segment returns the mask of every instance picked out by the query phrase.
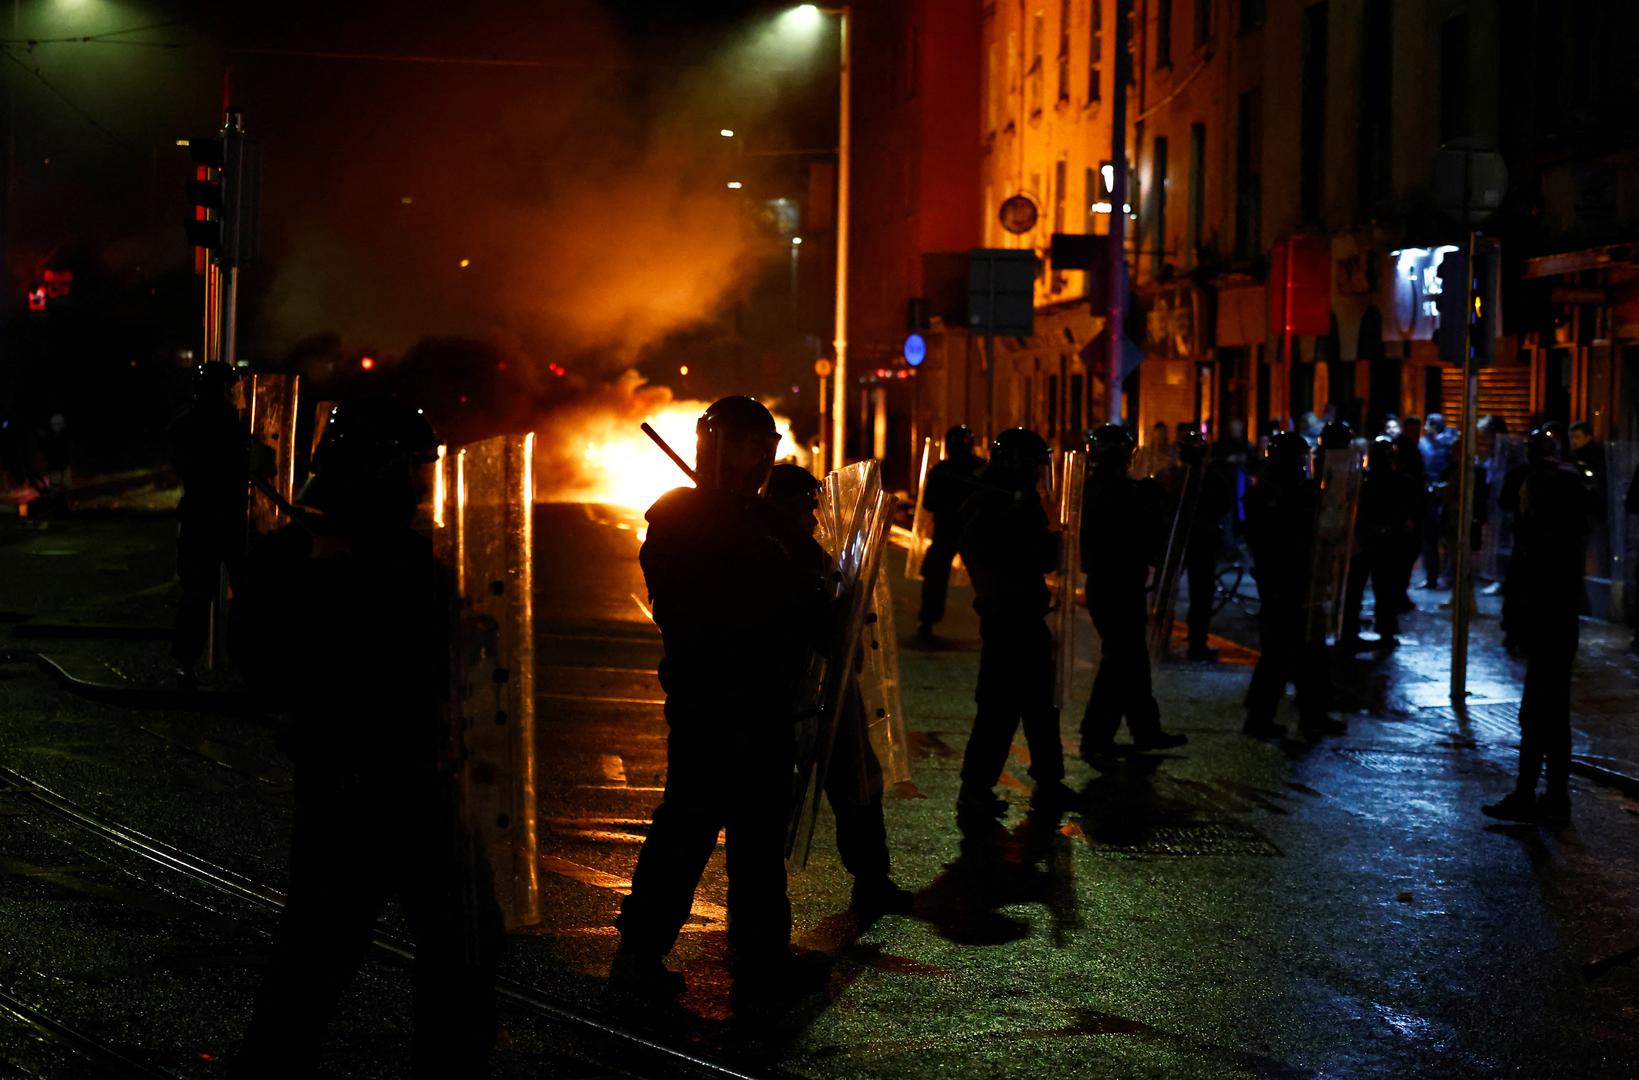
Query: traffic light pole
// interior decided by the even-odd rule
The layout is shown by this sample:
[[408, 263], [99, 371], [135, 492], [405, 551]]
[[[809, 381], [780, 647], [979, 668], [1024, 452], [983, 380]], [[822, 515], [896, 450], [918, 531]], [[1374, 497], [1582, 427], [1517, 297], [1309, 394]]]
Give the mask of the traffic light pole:
[[[1131, 65], [1129, 53], [1130, 22], [1133, 10], [1133, 0], [1118, 0], [1115, 13], [1115, 40], [1113, 81], [1111, 97], [1111, 156], [1112, 178], [1110, 200], [1108, 255], [1108, 306], [1106, 320], [1106, 404], [1108, 422], [1119, 424], [1123, 420], [1121, 340], [1125, 333], [1123, 325], [1126, 297], [1125, 229], [1127, 221], [1126, 114], [1128, 75]], [[993, 369], [992, 347], [987, 339], [987, 360]]]
[[[1450, 694], [1453, 705], [1461, 709], [1465, 704], [1469, 630], [1474, 598], [1470, 544], [1473, 514], [1474, 484], [1474, 444], [1476, 439], [1477, 375], [1474, 334], [1476, 257], [1476, 233], [1471, 227], [1466, 234], [1465, 295], [1463, 327], [1463, 362], [1464, 408], [1456, 458], [1459, 468], [1457, 510], [1458, 516], [1456, 550], [1452, 554], [1452, 644]], [[1480, 303], [1490, 303], [1490, 296], [1481, 296]]]

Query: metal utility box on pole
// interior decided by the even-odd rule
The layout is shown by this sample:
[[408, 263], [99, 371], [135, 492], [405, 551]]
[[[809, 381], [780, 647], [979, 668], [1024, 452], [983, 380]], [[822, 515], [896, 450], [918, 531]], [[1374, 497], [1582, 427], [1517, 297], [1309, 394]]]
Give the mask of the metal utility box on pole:
[[[1453, 561], [1450, 699], [1459, 709], [1465, 705], [1468, 642], [1473, 603], [1472, 560], [1470, 550], [1474, 488], [1474, 443], [1476, 438], [1477, 356], [1488, 358], [1492, 352], [1492, 341], [1476, 342], [1476, 332], [1491, 334], [1498, 323], [1490, 309], [1496, 293], [1488, 284], [1496, 263], [1494, 249], [1475, 231], [1500, 208], [1507, 186], [1507, 172], [1500, 153], [1474, 145], [1461, 143], [1441, 148], [1434, 163], [1433, 190], [1438, 208], [1461, 223], [1467, 233], [1460, 282], [1462, 290], [1461, 326], [1464, 409], [1456, 459], [1458, 465], [1457, 540]], [[1476, 271], [1486, 274], [1480, 289], [1475, 288]], [[1452, 328], [1441, 326], [1449, 336]]]
[[969, 274], [969, 327], [972, 332], [983, 335], [985, 342], [985, 441], [995, 436], [995, 362], [994, 339], [997, 335], [1027, 337], [1034, 333], [1034, 289], [1037, 261], [1034, 251], [1015, 249], [975, 249], [970, 253]]

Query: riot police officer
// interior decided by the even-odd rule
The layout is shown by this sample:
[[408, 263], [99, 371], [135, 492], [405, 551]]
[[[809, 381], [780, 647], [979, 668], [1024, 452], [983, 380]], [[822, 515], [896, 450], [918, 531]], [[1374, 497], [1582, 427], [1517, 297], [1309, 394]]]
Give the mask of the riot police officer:
[[171, 427], [172, 462], [184, 490], [178, 508], [177, 571], [181, 589], [172, 638], [172, 652], [180, 685], [193, 686], [195, 667], [204, 651], [211, 631], [211, 609], [218, 597], [222, 568], [235, 569], [245, 544], [248, 472], [247, 433], [228, 395], [237, 375], [227, 363], [213, 362], [199, 366], [195, 376], [195, 400]]
[[[884, 780], [881, 766], [869, 740], [868, 718], [856, 683], [846, 695], [826, 774], [825, 791], [835, 819], [836, 845], [845, 869], [854, 879], [850, 906], [866, 920], [884, 914], [904, 914], [910, 912], [914, 895], [892, 881], [883, 808]], [[810, 472], [792, 463], [775, 464], [764, 489], [764, 497], [779, 510], [789, 531], [784, 538], [792, 554], [819, 576], [829, 574], [831, 560], [814, 538], [820, 484]]]
[[1247, 499], [1247, 533], [1260, 600], [1258, 623], [1261, 652], [1246, 697], [1247, 718], [1244, 731], [1256, 737], [1278, 736], [1285, 730], [1274, 718], [1288, 681], [1296, 685], [1301, 730], [1310, 735], [1342, 733], [1344, 725], [1328, 717], [1331, 692], [1328, 655], [1323, 634], [1317, 641], [1307, 639], [1306, 615], [1319, 496], [1318, 489], [1308, 475], [1310, 450], [1306, 441], [1295, 432], [1281, 431], [1270, 437], [1264, 473]]
[[676, 488], [647, 510], [648, 532], [639, 556], [665, 652], [659, 670], [669, 728], [667, 782], [617, 920], [621, 943], [611, 969], [611, 988], [645, 999], [675, 995], [683, 984], [662, 965], [691, 911], [693, 895], [721, 831], [726, 832], [730, 945], [734, 951], [734, 991], [736, 1003], [770, 1000], [791, 990], [813, 988], [814, 970], [790, 954], [791, 913], [783, 854], [795, 752], [791, 709], [810, 651], [822, 645], [829, 607], [812, 553], [793, 553], [790, 527], [759, 493], [770, 473], [779, 437], [769, 410], [750, 397], [732, 396], [713, 403], [697, 421], [697, 488]]
[[287, 898], [274, 951], [237, 1067], [238, 1076], [313, 1076], [327, 1019], [368, 945], [375, 920], [390, 895], [401, 900], [415, 939], [415, 1076], [482, 1075], [494, 1035], [493, 972], [502, 931], [487, 863], [462, 824], [453, 781], [453, 739], [448, 713], [451, 621], [455, 599], [450, 576], [410, 524], [429, 484], [438, 441], [420, 411], [390, 400], [359, 400], [336, 405], [313, 460], [314, 475], [300, 499], [312, 512], [265, 537], [250, 554], [236, 588], [232, 624], [234, 654], [249, 682], [294, 714], [286, 739], [295, 767], [295, 817]]
[[[1518, 773], [1514, 790], [1498, 802], [1481, 807], [1486, 815], [1502, 819], [1562, 824], [1569, 820], [1570, 697], [1572, 672], [1579, 641], [1579, 618], [1584, 602], [1583, 577], [1588, 520], [1593, 501], [1581, 475], [1560, 460], [1558, 439], [1540, 427], [1527, 437], [1527, 468], [1519, 490], [1515, 542], [1507, 587], [1518, 618], [1516, 632], [1527, 662], [1519, 713], [1521, 736]], [[1546, 790], [1539, 799], [1534, 791], [1546, 763]]]
[[1091, 432], [1088, 443], [1091, 463], [1084, 495], [1080, 561], [1087, 574], [1087, 603], [1101, 642], [1099, 667], [1081, 726], [1080, 747], [1084, 759], [1111, 753], [1123, 716], [1126, 720], [1137, 751], [1178, 747], [1188, 741], [1185, 735], [1163, 731], [1152, 688], [1146, 632], [1147, 614], [1146, 590], [1151, 570], [1160, 560], [1163, 528], [1159, 486], [1152, 480], [1134, 480], [1127, 471], [1135, 448], [1131, 434], [1121, 425], [1105, 424]]
[[1216, 583], [1217, 563], [1222, 545], [1225, 518], [1235, 507], [1235, 492], [1221, 471], [1211, 467], [1211, 448], [1205, 437], [1197, 430], [1191, 428], [1179, 433], [1178, 441], [1181, 465], [1198, 473], [1198, 489], [1187, 535], [1183, 566], [1188, 578], [1187, 628], [1188, 632], [1188, 659], [1199, 662], [1216, 660], [1219, 652], [1208, 645]]
[[978, 487], [964, 504], [960, 551], [973, 583], [982, 643], [975, 699], [976, 717], [964, 755], [957, 808], [959, 825], [977, 825], [1005, 814], [1006, 806], [992, 791], [1005, 765], [1015, 732], [1022, 724], [1031, 759], [1029, 768], [1038, 801], [1061, 805], [1067, 797], [1058, 710], [1054, 700], [1055, 645], [1045, 619], [1053, 600], [1043, 576], [1057, 568], [1060, 536], [1048, 519], [1040, 491], [1052, 458], [1048, 444], [1035, 431], [1013, 427], [993, 439], [990, 459], [977, 475]]
[[945, 458], [929, 469], [922, 503], [933, 517], [933, 534], [922, 563], [923, 585], [918, 621], [918, 637], [924, 641], [933, 640], [935, 626], [944, 615], [952, 562], [957, 553], [961, 522], [961, 508], [973, 490], [973, 477], [985, 462], [973, 451], [974, 435], [964, 424], [949, 428], [945, 436]]
[[1356, 527], [1356, 548], [1350, 564], [1341, 637], [1346, 646], [1359, 642], [1360, 614], [1366, 584], [1369, 578], [1374, 595], [1377, 644], [1392, 648], [1399, 632], [1399, 609], [1396, 600], [1407, 585], [1401, 576], [1406, 548], [1417, 543], [1422, 493], [1415, 480], [1401, 468], [1401, 448], [1390, 436], [1380, 435], [1373, 440], [1363, 481]]

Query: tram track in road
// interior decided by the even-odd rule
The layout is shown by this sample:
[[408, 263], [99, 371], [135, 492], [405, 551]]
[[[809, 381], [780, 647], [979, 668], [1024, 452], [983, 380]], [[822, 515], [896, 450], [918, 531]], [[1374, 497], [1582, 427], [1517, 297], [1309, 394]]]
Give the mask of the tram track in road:
[[[559, 1001], [541, 988], [504, 978], [497, 980], [497, 994], [502, 1004], [598, 1046], [598, 1052], [573, 1055], [580, 1063], [607, 1071], [586, 1076], [674, 1076], [704, 1080], [775, 1080], [777, 1074], [754, 1072], [704, 1056]], [[0, 766], [0, 791], [15, 802], [34, 807], [129, 855], [272, 916], [283, 910], [283, 893], [87, 808], [5, 766]], [[137, 1063], [104, 1044], [57, 1021], [0, 987], [0, 1015], [8, 1015], [89, 1061], [99, 1062], [105, 1075], [125, 1077], [163, 1077], [171, 1075]], [[374, 950], [400, 963], [414, 960], [413, 945], [379, 929], [373, 932]], [[223, 913], [201, 902], [191, 901], [206, 916], [221, 917]], [[111, 1071], [117, 1065], [127, 1071]]]
[[112, 1080], [171, 1080], [172, 1074], [138, 1061], [105, 1042], [88, 1035], [48, 1014], [0, 985], [0, 1018], [7, 1018], [32, 1032], [34, 1037], [67, 1052], [75, 1061], [89, 1069], [89, 1073], [76, 1073]]

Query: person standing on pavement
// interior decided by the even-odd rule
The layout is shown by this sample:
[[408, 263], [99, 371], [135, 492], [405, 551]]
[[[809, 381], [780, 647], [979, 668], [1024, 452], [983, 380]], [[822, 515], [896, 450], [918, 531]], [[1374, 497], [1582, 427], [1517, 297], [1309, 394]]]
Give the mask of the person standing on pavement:
[[247, 682], [293, 716], [284, 740], [293, 759], [295, 800], [289, 886], [272, 957], [232, 1076], [282, 1078], [315, 1076], [325, 1027], [350, 977], [365, 955], [377, 919], [390, 896], [401, 901], [415, 942], [413, 1075], [418, 1078], [484, 1075], [496, 1030], [493, 979], [503, 933], [488, 863], [461, 815], [456, 782], [457, 738], [450, 719], [451, 626], [456, 608], [452, 577], [411, 523], [430, 486], [438, 440], [420, 411], [389, 400], [356, 400], [336, 405], [313, 459], [313, 476], [299, 500], [311, 512], [257, 542], [236, 579], [230, 645]]
[[964, 754], [957, 808], [958, 824], [965, 828], [992, 824], [1008, 807], [993, 794], [1021, 722], [1030, 755], [1029, 773], [1035, 783], [1033, 798], [1039, 805], [1064, 806], [1071, 794], [1063, 783], [1064, 767], [1058, 708], [1054, 701], [1055, 643], [1046, 621], [1053, 599], [1044, 576], [1058, 567], [1061, 535], [1044, 508], [1042, 488], [1052, 459], [1049, 445], [1034, 431], [1013, 427], [993, 439], [990, 459], [977, 476], [977, 488], [964, 504], [960, 551], [974, 585], [974, 607], [980, 618], [981, 652], [975, 697], [976, 717]]
[[1184, 467], [1200, 472], [1199, 491], [1188, 531], [1183, 567], [1188, 577], [1187, 627], [1188, 631], [1188, 659], [1197, 662], [1212, 662], [1218, 658], [1218, 650], [1209, 647], [1208, 641], [1217, 581], [1217, 561], [1222, 548], [1226, 516], [1234, 510], [1235, 494], [1224, 474], [1212, 466], [1211, 446], [1199, 432], [1192, 429], [1180, 433], [1178, 440], [1180, 460]]
[[721, 832], [726, 833], [729, 925], [736, 1009], [772, 1006], [823, 985], [824, 972], [793, 957], [784, 847], [796, 752], [792, 710], [809, 654], [827, 644], [831, 608], [812, 553], [793, 552], [790, 524], [759, 492], [770, 474], [779, 437], [771, 413], [753, 398], [732, 395], [713, 403], [697, 421], [697, 484], [663, 494], [647, 512], [648, 532], [639, 556], [664, 650], [659, 669], [668, 726], [666, 786], [616, 921], [621, 941], [610, 970], [610, 990], [635, 1000], [659, 1003], [682, 992], [682, 979], [663, 964], [690, 914], [694, 894]]
[[973, 490], [973, 478], [985, 461], [973, 451], [974, 435], [964, 424], [949, 428], [945, 436], [945, 458], [929, 469], [922, 504], [933, 517], [933, 534], [922, 563], [923, 586], [918, 621], [918, 639], [926, 644], [935, 640], [934, 628], [944, 616], [952, 563], [956, 555], [961, 527], [961, 508]]
[[[1527, 471], [1521, 484], [1513, 561], [1518, 570], [1509, 578], [1519, 617], [1518, 632], [1527, 662], [1519, 712], [1521, 735], [1518, 774], [1513, 792], [1481, 809], [1487, 816], [1508, 820], [1567, 824], [1570, 814], [1568, 779], [1571, 742], [1570, 719], [1571, 678], [1579, 642], [1579, 618], [1584, 606], [1583, 574], [1590, 502], [1589, 489], [1577, 470], [1560, 462], [1557, 439], [1540, 427], [1527, 438]], [[1540, 799], [1534, 790], [1546, 765], [1546, 788]]]
[[1092, 431], [1089, 440], [1090, 467], [1085, 490], [1081, 531], [1081, 567], [1087, 574], [1086, 600], [1101, 643], [1099, 667], [1081, 725], [1080, 748], [1084, 760], [1112, 754], [1121, 722], [1125, 717], [1136, 750], [1145, 751], [1185, 745], [1188, 737], [1162, 730], [1159, 707], [1152, 692], [1147, 639], [1147, 590], [1152, 568], [1160, 562], [1163, 530], [1160, 486], [1152, 479], [1134, 480], [1127, 471], [1133, 455], [1132, 435], [1121, 425], [1107, 423]]
[[[884, 779], [880, 763], [869, 739], [868, 716], [856, 681], [848, 692], [835, 735], [824, 788], [835, 819], [836, 844], [841, 861], [854, 880], [850, 907], [867, 922], [885, 914], [909, 914], [914, 895], [892, 881], [883, 806]], [[831, 559], [815, 539], [820, 483], [810, 472], [796, 464], [783, 463], [773, 466], [763, 496], [777, 509], [788, 532], [782, 539], [792, 556], [809, 571], [823, 578], [831, 572]], [[863, 653], [856, 658], [856, 673], [863, 663]]]
[[1446, 542], [1448, 533], [1455, 534], [1453, 518], [1457, 486], [1456, 478], [1450, 475], [1453, 461], [1453, 448], [1461, 433], [1447, 429], [1442, 414], [1430, 413], [1423, 422], [1423, 433], [1418, 443], [1418, 451], [1422, 463], [1428, 499], [1422, 536], [1422, 555], [1426, 589], [1439, 589], [1442, 564], [1442, 544]]
[[1319, 495], [1316, 485], [1308, 476], [1310, 450], [1306, 441], [1295, 432], [1278, 432], [1270, 438], [1264, 474], [1248, 500], [1247, 533], [1260, 600], [1258, 619], [1260, 654], [1247, 694], [1245, 733], [1262, 739], [1285, 733], [1274, 717], [1288, 681], [1296, 686], [1301, 731], [1310, 736], [1343, 733], [1345, 726], [1329, 717], [1331, 690], [1328, 651], [1323, 637], [1314, 642], [1307, 638], [1306, 614]]
[[195, 378], [195, 400], [171, 427], [172, 463], [184, 489], [178, 509], [177, 572], [181, 588], [172, 636], [172, 656], [179, 685], [186, 688], [194, 686], [196, 666], [204, 652], [211, 633], [211, 613], [221, 591], [221, 577], [225, 566], [230, 577], [243, 553], [246, 536], [247, 487], [249, 480], [248, 434], [229, 395], [237, 374], [227, 363], [213, 362], [199, 366]]
[[1400, 614], [1395, 599], [1404, 592], [1404, 552], [1418, 543], [1423, 493], [1401, 467], [1401, 448], [1392, 438], [1380, 434], [1373, 442], [1362, 487], [1356, 527], [1356, 550], [1351, 560], [1340, 644], [1349, 649], [1360, 642], [1360, 616], [1367, 579], [1371, 581], [1375, 606], [1374, 623], [1379, 647], [1390, 648], [1397, 644]]

